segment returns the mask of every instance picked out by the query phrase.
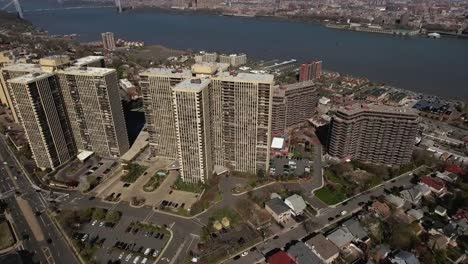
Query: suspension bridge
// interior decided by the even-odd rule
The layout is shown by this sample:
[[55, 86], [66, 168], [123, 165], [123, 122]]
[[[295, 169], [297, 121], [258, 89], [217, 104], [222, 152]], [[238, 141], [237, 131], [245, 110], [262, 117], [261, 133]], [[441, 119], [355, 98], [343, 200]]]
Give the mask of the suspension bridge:
[[[24, 13], [31, 12], [44, 12], [48, 11], [69, 10], [78, 9], [101, 8], [108, 8], [115, 7], [120, 14], [123, 10], [121, 0], [114, 0], [114, 5], [100, 6], [86, 6], [66, 7], [66, 6], [54, 8], [39, 8], [35, 9], [23, 10], [21, 5], [20, 0], [0, 0], [0, 10], [10, 12], [16, 12], [19, 18], [24, 19]], [[63, 5], [64, 0], [57, 0], [58, 4]], [[10, 10], [13, 8], [14, 6], [14, 10]]]

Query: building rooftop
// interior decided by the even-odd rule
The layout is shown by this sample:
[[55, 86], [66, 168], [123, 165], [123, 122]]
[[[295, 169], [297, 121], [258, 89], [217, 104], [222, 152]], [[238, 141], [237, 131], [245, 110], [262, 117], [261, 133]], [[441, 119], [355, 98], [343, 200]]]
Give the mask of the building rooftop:
[[361, 224], [356, 218], [353, 218], [348, 220], [343, 223], [343, 226], [347, 228], [355, 238], [362, 240], [368, 237], [368, 235]]
[[70, 63], [70, 57], [67, 55], [51, 55], [53, 56], [48, 56], [40, 59], [39, 64], [43, 66], [50, 66], [52, 67], [65, 65]]
[[335, 255], [339, 254], [339, 250], [331, 241], [326, 238], [321, 234], [318, 234], [305, 242], [311, 249], [323, 259], [327, 260], [331, 258]]
[[54, 75], [50, 73], [40, 72], [33, 72], [19, 77], [8, 80], [9, 83], [14, 83], [27, 84], [49, 77]]
[[303, 242], [297, 242], [297, 243], [293, 245], [289, 248], [288, 253], [298, 264], [319, 264], [323, 263], [318, 256], [311, 251]]
[[296, 264], [296, 263], [287, 253], [283, 251], [280, 251], [268, 257], [268, 263], [271, 264]]
[[17, 63], [19, 64], [14, 64], [3, 67], [1, 70], [9, 71], [24, 72], [34, 72], [41, 71], [41, 68], [39, 64], [33, 64], [21, 63]]
[[296, 194], [290, 196], [285, 199], [285, 202], [295, 213], [302, 212], [307, 206], [303, 198], [300, 196]]
[[91, 63], [101, 60], [105, 59], [104, 58], [103, 56], [88, 56], [86, 57], [78, 58], [74, 63], [75, 66], [82, 66]]
[[279, 198], [273, 198], [265, 203], [265, 206], [268, 206], [275, 214], [279, 215], [286, 212], [292, 210]]
[[184, 80], [178, 84], [173, 88], [173, 91], [188, 92], [199, 92], [203, 90], [204, 88], [208, 87], [211, 82], [212, 81], [208, 78], [195, 78], [191, 79], [188, 79]]
[[270, 74], [261, 74], [243, 73], [221, 72], [214, 76], [213, 75], [213, 79], [216, 79], [224, 81], [239, 82], [243, 82], [262, 83], [273, 83], [274, 81], [274, 76]]
[[345, 228], [340, 228], [336, 230], [328, 235], [327, 238], [328, 239], [335, 244], [338, 248], [342, 248], [346, 246], [354, 240], [353, 234], [348, 230]]
[[140, 73], [140, 75], [146, 76], [161, 77], [171, 77], [184, 78], [188, 78], [192, 77], [192, 72], [189, 70], [181, 69], [161, 68], [150, 68]]
[[92, 67], [81, 67], [73, 66], [75, 67], [70, 67], [63, 70], [58, 71], [58, 73], [75, 75], [88, 76], [104, 76], [116, 71], [115, 69], [106, 68]]
[[352, 115], [360, 113], [369, 111], [370, 112], [387, 113], [402, 114], [413, 115], [417, 116], [417, 111], [411, 108], [399, 107], [395, 107], [383, 105], [373, 104], [353, 104], [353, 105], [341, 107], [337, 111], [346, 115]]

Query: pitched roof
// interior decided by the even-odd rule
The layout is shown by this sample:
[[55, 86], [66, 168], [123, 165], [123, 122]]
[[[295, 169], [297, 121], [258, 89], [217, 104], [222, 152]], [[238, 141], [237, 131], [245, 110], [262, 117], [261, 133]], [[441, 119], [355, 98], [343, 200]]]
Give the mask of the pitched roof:
[[321, 264], [323, 263], [318, 256], [311, 251], [303, 242], [298, 242], [289, 248], [288, 253], [296, 262], [298, 264]]
[[265, 206], [268, 206], [275, 214], [279, 215], [288, 211], [291, 210], [280, 198], [277, 197], [270, 200], [265, 203]]
[[443, 189], [445, 186], [445, 182], [438, 180], [429, 176], [422, 176], [420, 181], [430, 187], [434, 189], [439, 191]]
[[356, 238], [361, 240], [367, 237], [368, 235], [366, 231], [365, 231], [363, 227], [360, 223], [356, 218], [352, 218], [343, 223], [343, 226], [347, 228], [352, 235]]
[[299, 211], [303, 211], [306, 207], [307, 206], [305, 202], [302, 197], [296, 194], [293, 195], [285, 199], [285, 203], [292, 208], [295, 212]]
[[404, 260], [406, 264], [420, 264], [419, 260], [417, 259], [415, 255], [409, 252], [405, 251], [399, 251], [395, 256], [395, 258], [399, 259]]
[[328, 235], [327, 238], [328, 239], [332, 242], [339, 248], [341, 248], [347, 245], [353, 241], [354, 239], [354, 237], [352, 233], [346, 228], [340, 228], [336, 230]]
[[339, 253], [339, 249], [329, 240], [322, 235], [323, 234], [318, 234], [305, 242], [318, 256], [325, 260], [329, 259], [335, 255]]
[[287, 253], [283, 251], [280, 251], [276, 253], [268, 258], [268, 263], [271, 264], [297, 264]]

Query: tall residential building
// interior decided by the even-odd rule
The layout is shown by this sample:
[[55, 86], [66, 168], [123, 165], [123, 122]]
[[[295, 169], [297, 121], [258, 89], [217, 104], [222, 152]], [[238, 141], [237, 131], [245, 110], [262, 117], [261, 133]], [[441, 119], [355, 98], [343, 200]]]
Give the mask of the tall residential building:
[[102, 41], [104, 50], [110, 51], [114, 51], [116, 48], [115, 40], [114, 37], [114, 33], [110, 32], [106, 32], [101, 34], [102, 37]]
[[176, 123], [177, 140], [178, 156], [179, 160], [181, 177], [184, 182], [196, 183], [200, 182], [205, 183], [211, 175], [213, 171], [214, 165], [212, 161], [210, 111], [209, 102], [210, 104], [209, 89], [211, 81], [207, 78], [201, 79], [188, 79], [181, 82], [173, 88], [173, 93], [174, 115]]
[[283, 133], [286, 128], [300, 123], [306, 121], [314, 115], [317, 106], [318, 100], [317, 88], [314, 84], [314, 81], [306, 81], [287, 85], [276, 86], [273, 93], [272, 125], [272, 133]]
[[0, 71], [0, 87], [1, 85], [0, 98], [1, 102], [8, 107], [11, 111], [15, 122], [19, 123], [19, 120], [13, 100], [10, 95], [11, 94], [8, 87], [7, 82], [9, 80], [24, 75], [35, 72], [41, 72], [41, 67], [37, 64], [14, 64], [3, 67]]
[[247, 55], [245, 54], [231, 54], [229, 55], [223, 54], [219, 56], [220, 60], [220, 63], [227, 63], [234, 67], [238, 67], [239, 66], [247, 63]]
[[328, 150], [330, 155], [342, 159], [353, 159], [368, 162], [385, 164], [390, 165], [401, 165], [410, 162], [418, 130], [418, 116], [416, 111], [412, 109], [393, 107], [378, 105], [362, 105], [356, 104], [338, 109], [332, 120], [330, 133]]
[[104, 68], [106, 67], [105, 62], [105, 60], [103, 56], [88, 56], [77, 59], [73, 64], [74, 66], [83, 67], [93, 67]]
[[271, 133], [272, 91], [274, 82], [273, 75], [265, 74], [258, 74], [221, 72], [211, 77], [212, 83], [210, 95], [211, 97], [211, 132], [214, 164], [227, 167], [236, 171], [255, 173], [260, 169], [268, 170], [269, 160], [269, 148]]
[[162, 68], [153, 68], [145, 71], [140, 74], [140, 85], [143, 98], [143, 104], [145, 111], [146, 124], [149, 135], [149, 139], [152, 155], [172, 159], [177, 159], [177, 141], [176, 128], [174, 116], [174, 112], [172, 90], [179, 83], [184, 80], [192, 77], [192, 73], [187, 70], [177, 70]]
[[215, 52], [210, 53], [208, 52], [200, 52], [199, 54], [195, 55], [195, 62], [199, 63], [204, 62], [216, 62], [218, 58], [218, 54]]
[[301, 64], [300, 68], [299, 79], [300, 82], [310, 80], [315, 80], [321, 77], [322, 71], [322, 61], [313, 61], [313, 62], [306, 64]]
[[58, 70], [62, 70], [70, 66], [70, 57], [66, 55], [55, 55], [46, 57], [40, 59], [39, 63], [41, 66], [41, 70], [44, 72], [52, 73], [57, 71]]
[[129, 148], [129, 144], [122, 105], [120, 98], [117, 74], [115, 69], [84, 67], [70, 67], [57, 73], [58, 74], [68, 116], [72, 127], [76, 145], [79, 150], [85, 150], [92, 151], [102, 157], [119, 157], [125, 153]]
[[48, 168], [54, 169], [74, 157], [76, 153], [76, 148], [73, 140], [71, 128], [67, 118], [62, 97], [57, 78], [53, 74], [47, 73], [32, 73], [8, 80], [12, 99], [13, 97], [17, 108], [17, 113], [20, 117], [21, 123], [24, 129], [35, 161], [38, 167], [43, 169]]

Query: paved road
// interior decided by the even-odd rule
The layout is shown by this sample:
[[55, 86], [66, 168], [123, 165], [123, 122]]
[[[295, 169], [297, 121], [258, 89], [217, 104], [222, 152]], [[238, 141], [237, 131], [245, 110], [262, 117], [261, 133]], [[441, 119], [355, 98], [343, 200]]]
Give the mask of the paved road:
[[[0, 141], [0, 158], [2, 162], [0, 166], [1, 189], [2, 193], [6, 193], [6, 200], [9, 204], [16, 229], [21, 233], [26, 233], [30, 235], [30, 240], [24, 242], [25, 249], [36, 253], [37, 258], [43, 263], [48, 263], [45, 256], [50, 254], [49, 261], [54, 261], [58, 263], [62, 260], [67, 260], [68, 264], [79, 263], [72, 251], [46, 212], [47, 205], [42, 195], [33, 188], [31, 183], [23, 173], [20, 167], [16, 162], [6, 144], [5, 139], [2, 135]], [[16, 195], [10, 191], [15, 187], [20, 193], [21, 197], [27, 201], [31, 207], [33, 211], [43, 212], [38, 219], [39, 224], [45, 236], [46, 240], [51, 239], [52, 243], [47, 243], [47, 241], [36, 241], [26, 220], [18, 206], [14, 197], [9, 195]], [[3, 162], [8, 162], [7, 166], [3, 165]]]

